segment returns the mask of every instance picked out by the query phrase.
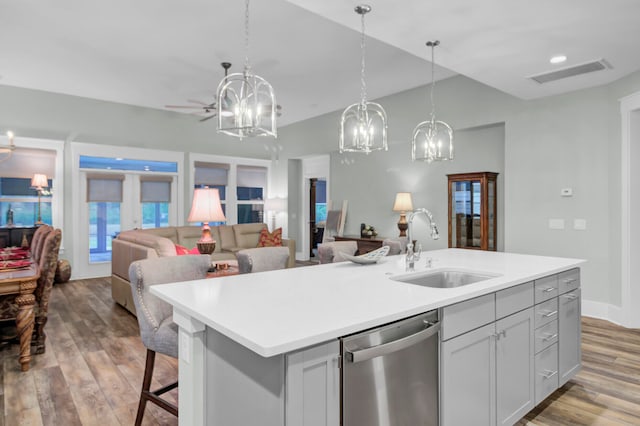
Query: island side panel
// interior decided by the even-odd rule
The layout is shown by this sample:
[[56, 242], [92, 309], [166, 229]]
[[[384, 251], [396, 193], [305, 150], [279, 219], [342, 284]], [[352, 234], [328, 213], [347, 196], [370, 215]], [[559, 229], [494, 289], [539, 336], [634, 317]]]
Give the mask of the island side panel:
[[205, 408], [206, 424], [215, 425], [243, 425], [284, 426], [285, 388], [285, 365], [284, 354], [266, 358], [261, 356], [207, 326], [205, 333], [206, 342], [205, 359]]
[[194, 319], [174, 306], [173, 313], [173, 320], [179, 327], [178, 333], [179, 385], [178, 389], [179, 393], [179, 425], [192, 426], [204, 425], [204, 414], [205, 410], [203, 398], [205, 389], [203, 374], [204, 368], [204, 333], [205, 327], [203, 323]]

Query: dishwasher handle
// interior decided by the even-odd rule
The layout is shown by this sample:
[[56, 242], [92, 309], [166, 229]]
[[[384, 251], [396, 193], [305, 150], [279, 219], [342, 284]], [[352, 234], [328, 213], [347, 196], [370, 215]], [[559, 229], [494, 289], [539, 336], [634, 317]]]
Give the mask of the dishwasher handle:
[[348, 361], [355, 363], [368, 360], [377, 357], [385, 355], [407, 348], [431, 337], [440, 330], [440, 324], [439, 320], [434, 322], [430, 322], [428, 327], [418, 332], [400, 339], [376, 346], [355, 351], [346, 351], [345, 354]]

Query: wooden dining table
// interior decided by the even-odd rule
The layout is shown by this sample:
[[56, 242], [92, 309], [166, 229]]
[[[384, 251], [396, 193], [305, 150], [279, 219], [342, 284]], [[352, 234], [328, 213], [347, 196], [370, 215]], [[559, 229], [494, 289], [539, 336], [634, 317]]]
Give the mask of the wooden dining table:
[[0, 268], [0, 295], [15, 295], [15, 303], [18, 307], [18, 311], [16, 319], [16, 326], [20, 344], [19, 361], [22, 371], [28, 371], [30, 366], [31, 356], [31, 343], [34, 326], [35, 317], [34, 313], [35, 297], [34, 293], [40, 273], [37, 265], [33, 263], [26, 268], [4, 270]]

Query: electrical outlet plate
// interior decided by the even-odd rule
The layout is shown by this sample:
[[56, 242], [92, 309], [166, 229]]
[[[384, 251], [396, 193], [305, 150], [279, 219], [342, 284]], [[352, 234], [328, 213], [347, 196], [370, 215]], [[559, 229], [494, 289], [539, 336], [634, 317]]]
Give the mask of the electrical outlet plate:
[[564, 219], [560, 219], [552, 218], [553, 219], [549, 219], [549, 223], [548, 225], [550, 229], [555, 229], [560, 230], [565, 228], [565, 223]]

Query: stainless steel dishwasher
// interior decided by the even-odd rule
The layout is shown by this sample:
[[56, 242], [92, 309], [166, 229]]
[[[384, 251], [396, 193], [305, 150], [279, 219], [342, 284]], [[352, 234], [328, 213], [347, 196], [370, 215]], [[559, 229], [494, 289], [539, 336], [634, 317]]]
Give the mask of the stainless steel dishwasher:
[[438, 319], [438, 314], [435, 310], [403, 320], [342, 338], [341, 345], [342, 426], [437, 426], [439, 421], [438, 404], [438, 346], [440, 325]]

